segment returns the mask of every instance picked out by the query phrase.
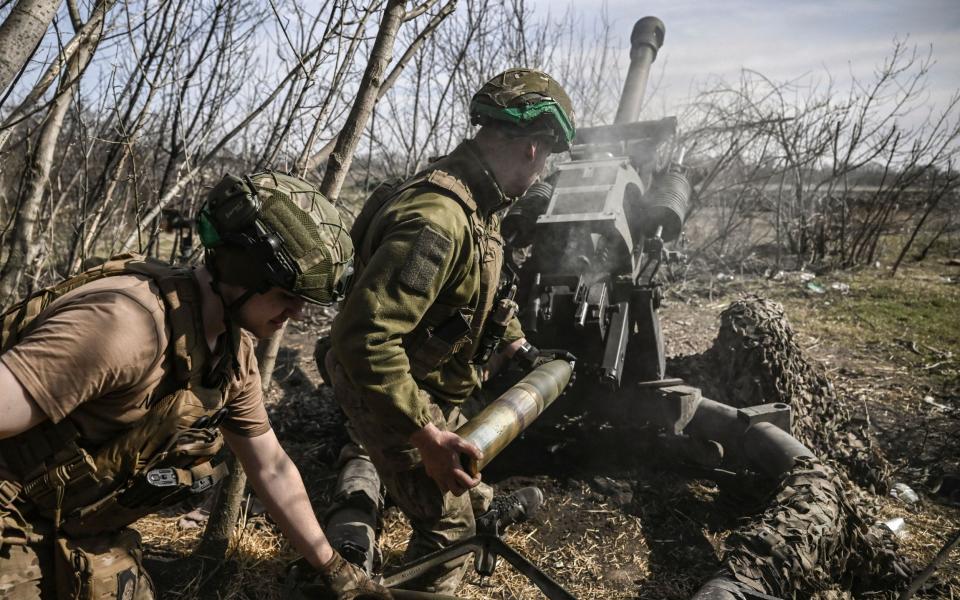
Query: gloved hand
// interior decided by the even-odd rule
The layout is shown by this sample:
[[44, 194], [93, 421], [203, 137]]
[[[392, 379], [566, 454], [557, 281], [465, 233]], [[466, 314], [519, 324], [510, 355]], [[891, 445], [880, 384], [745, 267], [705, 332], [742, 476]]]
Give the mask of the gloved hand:
[[316, 570], [309, 569], [317, 575], [308, 583], [303, 583], [296, 587], [298, 594], [294, 598], [329, 600], [393, 600], [393, 596], [388, 589], [375, 582], [360, 568], [347, 561], [338, 553], [334, 552], [333, 558]]
[[561, 349], [541, 349], [539, 358], [536, 365], [539, 366], [547, 362], [554, 360], [564, 360], [571, 363], [576, 363], [577, 357], [569, 351]]
[[531, 344], [526, 343], [514, 354], [514, 358], [521, 364], [524, 369], [531, 370], [553, 360], [561, 359], [573, 363], [576, 361], [576, 357], [571, 353], [562, 349], [539, 349]]

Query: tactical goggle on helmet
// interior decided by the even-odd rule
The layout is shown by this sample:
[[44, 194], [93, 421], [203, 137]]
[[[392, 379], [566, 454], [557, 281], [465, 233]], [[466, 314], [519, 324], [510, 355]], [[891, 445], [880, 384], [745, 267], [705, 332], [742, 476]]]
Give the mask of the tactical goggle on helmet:
[[575, 118], [571, 101], [559, 83], [543, 72], [529, 69], [511, 69], [497, 75], [482, 86], [472, 99], [470, 105], [471, 124], [485, 125], [495, 122], [514, 124], [524, 135], [550, 135], [554, 140], [553, 152], [563, 152], [568, 150], [575, 135]]
[[342, 298], [348, 290], [353, 271], [353, 244], [337, 210], [312, 184], [301, 179], [277, 172], [265, 172], [242, 177], [227, 174], [210, 192], [197, 218], [199, 236], [203, 245], [216, 257], [217, 277], [222, 281], [263, 293], [277, 285], [313, 304], [331, 304]]

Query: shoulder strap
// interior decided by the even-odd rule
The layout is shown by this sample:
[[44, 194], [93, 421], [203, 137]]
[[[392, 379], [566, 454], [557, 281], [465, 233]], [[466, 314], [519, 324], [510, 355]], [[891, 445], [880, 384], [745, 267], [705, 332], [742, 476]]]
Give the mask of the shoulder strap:
[[47, 288], [42, 289], [14, 305], [2, 314], [2, 338], [0, 342], [0, 352], [4, 352], [18, 343], [28, 332], [38, 316], [55, 300], [84, 285], [111, 276], [137, 274], [146, 276], [153, 280], [160, 289], [173, 335], [171, 342], [177, 381], [188, 381], [192, 372], [202, 361], [202, 346], [198, 334], [202, 329], [199, 310], [199, 300], [190, 270], [177, 268], [139, 255], [127, 253], [116, 256], [105, 263]]
[[389, 201], [398, 196], [400, 191], [404, 188], [403, 181], [398, 178], [390, 178], [378, 185], [364, 203], [350, 230], [351, 240], [355, 249], [359, 249], [372, 220]]
[[432, 186], [446, 192], [457, 201], [469, 218], [477, 211], [477, 205], [469, 188], [457, 177], [444, 169], [446, 159], [441, 159], [406, 181], [396, 178], [391, 178], [380, 184], [371, 194], [365, 202], [350, 231], [351, 238], [355, 248], [360, 247], [371, 222], [378, 213], [391, 202], [400, 197], [403, 192], [420, 186]]

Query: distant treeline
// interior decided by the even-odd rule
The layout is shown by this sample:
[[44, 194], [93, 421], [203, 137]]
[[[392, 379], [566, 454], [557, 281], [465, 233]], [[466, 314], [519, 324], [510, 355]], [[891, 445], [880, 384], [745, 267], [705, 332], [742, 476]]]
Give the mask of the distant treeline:
[[[57, 278], [76, 272], [90, 256], [132, 250], [160, 253], [159, 233], [178, 214], [181, 229], [212, 183], [224, 173], [273, 168], [321, 180], [357, 94], [388, 2], [249, 0], [210, 3], [202, 0], [90, 0], [23, 0], [0, 3], [0, 220], [0, 306]], [[856, 82], [848, 91], [827, 87], [799, 89], [748, 72], [735, 84], [714, 80], [676, 111], [683, 133], [663, 158], [664, 165], [682, 146], [696, 186], [693, 219], [708, 205], [717, 226], [693, 248], [703, 257], [747, 253], [752, 244], [773, 244], [799, 262], [846, 266], [875, 260], [881, 238], [894, 234], [925, 243], [952, 230], [956, 208], [957, 98], [910, 132], [898, 128], [903, 116], [922, 109], [925, 72], [932, 58], [896, 44], [874, 81]], [[524, 0], [430, 0], [406, 6], [388, 69], [375, 78], [380, 85], [372, 115], [364, 124], [342, 197], [355, 202], [382, 177], [414, 173], [432, 157], [444, 154], [472, 131], [465, 110], [473, 91], [489, 76], [510, 66], [528, 65], [546, 69], [570, 90], [581, 126], [612, 122], [627, 62], [626, 40], [611, 40], [612, 25], [603, 13], [585, 20], [570, 9], [558, 19], [537, 20]], [[749, 205], [770, 220], [763, 237], [742, 235]], [[184, 260], [192, 253], [184, 246], [162, 257]], [[46, 23], [36, 16], [53, 5]], [[28, 4], [36, 19], [21, 19]]]

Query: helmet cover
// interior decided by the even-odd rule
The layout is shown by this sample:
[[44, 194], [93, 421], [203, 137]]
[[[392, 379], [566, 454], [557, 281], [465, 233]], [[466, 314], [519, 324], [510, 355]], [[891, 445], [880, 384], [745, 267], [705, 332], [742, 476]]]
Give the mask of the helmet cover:
[[561, 86], [547, 74], [537, 70], [517, 68], [508, 70], [495, 76], [481, 87], [470, 102], [470, 117], [473, 124], [485, 125], [496, 123], [512, 125], [523, 135], [550, 135], [554, 140], [553, 152], [567, 151], [575, 134], [575, 117], [571, 101]]
[[276, 172], [262, 172], [241, 178], [228, 174], [211, 191], [198, 217], [198, 230], [203, 244], [213, 255], [218, 278], [225, 282], [264, 292], [273, 286], [278, 286], [312, 303], [330, 304], [340, 299], [347, 291], [352, 273], [353, 245], [337, 209], [311, 184], [303, 179]]

